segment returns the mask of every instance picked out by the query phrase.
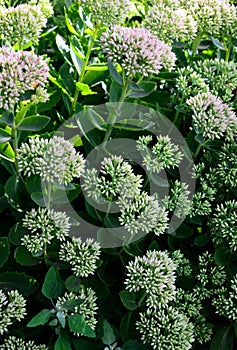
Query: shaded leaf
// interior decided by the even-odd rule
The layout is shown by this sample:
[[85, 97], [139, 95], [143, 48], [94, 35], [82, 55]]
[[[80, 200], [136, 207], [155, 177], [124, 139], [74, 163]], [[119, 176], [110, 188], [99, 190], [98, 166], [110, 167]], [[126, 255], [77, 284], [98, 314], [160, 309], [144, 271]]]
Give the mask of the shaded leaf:
[[42, 289], [42, 293], [45, 294], [43, 295], [49, 299], [51, 299], [56, 298], [62, 295], [64, 288], [64, 284], [62, 279], [57, 269], [53, 266], [51, 266], [46, 275], [45, 278]]
[[29, 323], [28, 322], [27, 327], [35, 327], [41, 325], [43, 325], [47, 323], [51, 315], [51, 314], [50, 310], [46, 309], [42, 309], [37, 315], [33, 317]]

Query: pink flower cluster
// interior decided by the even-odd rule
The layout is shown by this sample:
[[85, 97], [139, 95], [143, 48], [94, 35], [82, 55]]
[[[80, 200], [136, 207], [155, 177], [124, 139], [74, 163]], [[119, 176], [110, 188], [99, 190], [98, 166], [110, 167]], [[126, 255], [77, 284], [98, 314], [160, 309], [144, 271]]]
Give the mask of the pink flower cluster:
[[236, 137], [237, 133], [237, 119], [236, 115], [229, 107], [226, 103], [225, 103], [218, 97], [209, 92], [205, 93], [200, 93], [195, 96], [190, 98], [187, 103], [191, 108], [193, 112], [193, 124], [195, 129], [199, 132], [205, 137], [212, 139], [218, 139], [224, 136], [229, 141]]
[[28, 90], [35, 90], [37, 86], [45, 87], [45, 86], [49, 72], [49, 68], [46, 61], [39, 56], [31, 52], [25, 51], [19, 51], [15, 52], [12, 48], [6, 47], [5, 46], [0, 48], [0, 108], [3, 108], [7, 110], [12, 110], [19, 101], [21, 95], [25, 94]]
[[112, 28], [107, 30], [101, 37], [102, 48], [108, 59], [114, 63], [119, 63], [125, 71], [126, 75], [132, 78], [137, 74], [142, 74], [143, 76], [147, 76], [151, 73], [157, 74], [163, 67], [169, 70], [173, 68], [176, 56], [171, 50], [171, 47], [161, 41], [147, 29], [141, 28], [130, 28], [119, 26], [113, 26]]

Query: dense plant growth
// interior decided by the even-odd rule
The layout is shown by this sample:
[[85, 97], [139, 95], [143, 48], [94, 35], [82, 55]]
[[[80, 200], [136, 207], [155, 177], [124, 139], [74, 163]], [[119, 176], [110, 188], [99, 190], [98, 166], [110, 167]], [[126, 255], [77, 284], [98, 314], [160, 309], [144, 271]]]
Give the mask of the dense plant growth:
[[195, 350], [231, 350], [237, 347], [237, 103], [236, 97], [237, 85], [237, 9], [235, 1], [219, 0], [51, 0], [0, 0], [0, 350], [7, 350]]

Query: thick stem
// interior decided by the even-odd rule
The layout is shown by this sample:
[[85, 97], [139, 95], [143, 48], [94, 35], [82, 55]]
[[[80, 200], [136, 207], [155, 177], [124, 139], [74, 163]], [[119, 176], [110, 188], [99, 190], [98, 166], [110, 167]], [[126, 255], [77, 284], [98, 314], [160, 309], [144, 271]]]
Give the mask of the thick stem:
[[18, 140], [17, 129], [14, 121], [14, 124], [12, 126], [12, 133], [11, 131], [13, 141], [12, 142], [13, 148], [15, 155], [15, 167], [17, 175], [19, 175], [18, 166], [18, 159], [17, 161], [18, 155]]
[[233, 47], [231, 40], [228, 46], [227, 44], [226, 52], [225, 61], [228, 62], [229, 61], [232, 48], [232, 45]]

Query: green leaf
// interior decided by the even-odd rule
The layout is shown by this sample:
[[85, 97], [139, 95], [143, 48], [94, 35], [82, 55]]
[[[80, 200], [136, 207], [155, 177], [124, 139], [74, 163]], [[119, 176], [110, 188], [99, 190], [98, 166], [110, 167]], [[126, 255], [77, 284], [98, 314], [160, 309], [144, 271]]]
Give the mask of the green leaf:
[[39, 206], [42, 207], [46, 207], [47, 205], [46, 201], [48, 200], [43, 196], [42, 192], [34, 192], [36, 193], [32, 193], [31, 196], [32, 200]]
[[72, 350], [70, 343], [63, 338], [64, 337], [59, 336], [55, 344], [54, 349], [55, 350]]
[[31, 116], [23, 119], [23, 120], [18, 127], [18, 130], [37, 131], [38, 131], [42, 129], [49, 123], [50, 119], [48, 116]]
[[76, 50], [72, 44], [71, 42], [70, 47], [70, 52], [71, 58], [73, 62], [77, 72], [80, 76], [82, 69], [84, 63], [82, 59], [78, 57], [78, 53], [77, 55]]
[[67, 318], [69, 327], [71, 331], [75, 333], [79, 333], [88, 337], [95, 338], [96, 336], [96, 335], [92, 328], [86, 324], [85, 320], [83, 316], [78, 314], [73, 314], [75, 315], [69, 315]]
[[218, 48], [222, 50], [225, 50], [225, 48], [221, 42], [216, 39], [212, 37], [211, 38], [211, 39], [214, 45]]
[[131, 340], [127, 341], [123, 346], [122, 349], [125, 350], [149, 350], [152, 349], [148, 346], [141, 344], [140, 344], [135, 340]]
[[78, 36], [78, 33], [74, 28], [71, 21], [68, 16], [66, 10], [67, 9], [64, 9], [64, 13], [65, 19], [66, 24], [69, 31], [71, 33]]
[[138, 305], [136, 299], [136, 294], [132, 292], [128, 292], [127, 290], [124, 290], [119, 293], [120, 297], [121, 300], [124, 306], [129, 310], [134, 310], [138, 308]]
[[75, 276], [76, 275], [73, 275], [69, 276], [66, 280], [65, 285], [68, 290], [72, 292], [77, 292], [79, 289], [81, 282], [80, 278]]
[[1, 237], [0, 240], [0, 268], [7, 262], [10, 252], [10, 247], [9, 242], [7, 237]]
[[66, 316], [64, 312], [59, 312], [61, 311], [57, 312], [56, 316], [57, 316], [59, 322], [63, 328], [65, 328], [66, 322]]
[[221, 266], [227, 266], [230, 261], [231, 257], [231, 253], [229, 249], [227, 247], [221, 246], [222, 247], [218, 247], [215, 252], [214, 257], [216, 263]]
[[11, 162], [14, 162], [15, 158], [15, 154], [9, 142], [5, 142], [7, 143], [0, 143], [0, 158], [6, 159], [7, 160]]
[[103, 344], [107, 345], [111, 345], [112, 344], [116, 341], [116, 337], [113, 331], [113, 329], [107, 320], [104, 319], [103, 322], [103, 328], [104, 336], [102, 338]]
[[24, 235], [28, 233], [28, 230], [20, 225], [22, 224], [17, 223], [11, 228], [9, 233], [8, 236], [10, 243], [14, 245], [19, 246], [21, 244], [21, 240]]
[[[156, 88], [157, 84], [154, 82], [148, 81], [144, 81], [138, 84], [133, 83], [133, 85], [131, 85], [133, 88], [134, 90], [135, 85], [137, 86], [135, 91], [132, 91], [129, 95], [129, 97], [135, 98], [139, 98], [147, 96], [153, 92]], [[140, 91], [139, 89], [140, 87]]]
[[37, 315], [33, 317], [29, 323], [28, 322], [27, 327], [35, 327], [41, 325], [43, 325], [47, 323], [49, 319], [52, 314], [51, 314], [50, 310], [46, 309], [42, 309]]
[[61, 35], [57, 34], [56, 37], [56, 44], [60, 52], [63, 56], [67, 63], [69, 63], [69, 65], [72, 65], [70, 59], [70, 49], [66, 42], [66, 41]]
[[99, 64], [92, 64], [86, 67], [86, 70], [89, 71], [106, 71], [108, 70], [108, 66], [102, 63], [97, 63]]
[[33, 266], [39, 264], [40, 260], [39, 258], [33, 257], [31, 253], [25, 248], [27, 247], [21, 246], [16, 248], [14, 253], [14, 257], [17, 263], [18, 263], [23, 266]]
[[51, 299], [56, 298], [62, 295], [64, 288], [63, 280], [62, 279], [57, 269], [53, 266], [51, 266], [46, 275], [45, 278], [42, 289], [42, 293], [45, 294], [43, 295], [49, 299]]
[[81, 95], [85, 96], [88, 95], [97, 94], [97, 93], [91, 90], [89, 86], [89, 85], [82, 83], [78, 82], [77, 81], [76, 86], [79, 91], [81, 91]]
[[35, 293], [38, 288], [39, 285], [37, 281], [31, 276], [27, 275], [23, 273], [13, 272], [6, 272], [1, 274], [0, 275], [0, 289], [12, 290], [16, 289], [25, 297], [31, 294]]
[[94, 342], [90, 342], [86, 340], [80, 339], [75, 339], [74, 341], [73, 339], [73, 343], [76, 350], [99, 350], [99, 346], [98, 344]]
[[170, 233], [170, 235], [176, 237], [176, 238], [180, 238], [182, 239], [187, 238], [193, 235], [194, 233], [194, 231], [188, 226], [184, 224], [183, 224], [177, 228], [175, 232]]
[[71, 43], [70, 43], [73, 50], [77, 57], [81, 59], [82, 61], [85, 60], [86, 57], [85, 56], [84, 50], [80, 40], [75, 36], [73, 36], [71, 40]]
[[109, 94], [110, 98], [109, 101], [112, 102], [118, 102], [120, 99], [122, 91], [121, 85], [117, 83], [117, 82], [113, 80], [110, 86]]
[[109, 59], [108, 62], [108, 66], [110, 74], [114, 81], [121, 86], [122, 86], [122, 79], [120, 75], [117, 71], [115, 67]]
[[8, 111], [4, 111], [4, 112], [0, 118], [0, 123], [4, 123], [10, 126], [12, 126], [14, 123], [14, 117], [13, 113]]
[[210, 347], [210, 350], [231, 350], [233, 349], [234, 333], [233, 325], [231, 324], [229, 325], [227, 325], [223, 326], [217, 330], [214, 337]]
[[[4, 143], [11, 140], [11, 134], [4, 129], [0, 128], [0, 143]], [[0, 120], [1, 122], [1, 118]]]
[[200, 235], [196, 237], [195, 236], [194, 243], [195, 245], [200, 246], [206, 246], [210, 241], [210, 237], [205, 235]]

